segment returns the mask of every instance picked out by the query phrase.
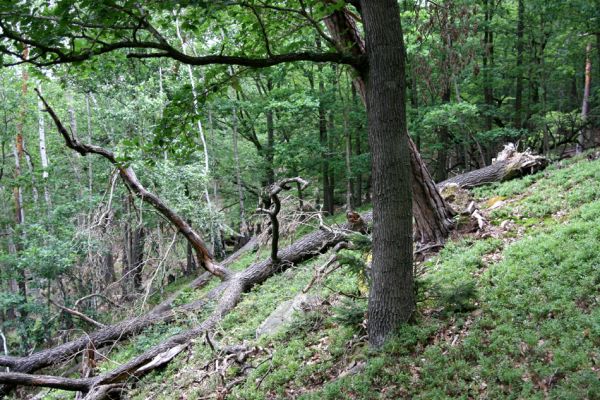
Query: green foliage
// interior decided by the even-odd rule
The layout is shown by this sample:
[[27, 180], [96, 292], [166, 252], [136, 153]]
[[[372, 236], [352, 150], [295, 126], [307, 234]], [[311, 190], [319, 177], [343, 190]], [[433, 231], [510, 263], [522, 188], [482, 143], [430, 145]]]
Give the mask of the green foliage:
[[341, 325], [357, 328], [364, 320], [367, 309], [367, 304], [365, 299], [350, 299], [344, 297], [339, 306], [334, 307], [333, 312], [332, 320]]

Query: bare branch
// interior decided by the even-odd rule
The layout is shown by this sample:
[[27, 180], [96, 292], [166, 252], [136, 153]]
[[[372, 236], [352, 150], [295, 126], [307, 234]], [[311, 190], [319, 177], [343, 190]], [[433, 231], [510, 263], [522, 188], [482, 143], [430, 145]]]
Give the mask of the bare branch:
[[55, 302], [51, 300], [50, 300], [53, 305], [54, 305], [61, 310], [67, 313], [77, 317], [99, 328], [104, 328], [106, 325], [103, 324], [76, 310], [66, 307]]
[[271, 259], [274, 265], [275, 264], [279, 263], [278, 251], [279, 233], [279, 221], [277, 217], [281, 208], [281, 202], [278, 195], [282, 190], [290, 190], [289, 184], [295, 182], [299, 184], [300, 186], [299, 190], [303, 190], [308, 186], [309, 182], [299, 177], [294, 178], [288, 178], [274, 184], [270, 188], [269, 195], [272, 203], [269, 209], [260, 208], [256, 211], [268, 214], [271, 221], [271, 234], [272, 238], [271, 245]]
[[139, 181], [135, 173], [131, 167], [126, 167], [118, 163], [114, 155], [111, 151], [95, 145], [81, 143], [75, 138], [71, 136], [54, 111], [48, 104], [36, 87], [36, 92], [54, 121], [57, 128], [63, 137], [68, 147], [78, 152], [84, 156], [91, 153], [101, 155], [113, 164], [117, 166], [121, 177], [131, 191], [138, 197], [152, 206], [180, 231], [195, 249], [199, 265], [203, 265], [205, 269], [224, 280], [232, 274], [229, 270], [215, 263], [211, 254], [201, 237], [191, 226], [187, 221], [169, 207], [156, 195], [145, 188]]

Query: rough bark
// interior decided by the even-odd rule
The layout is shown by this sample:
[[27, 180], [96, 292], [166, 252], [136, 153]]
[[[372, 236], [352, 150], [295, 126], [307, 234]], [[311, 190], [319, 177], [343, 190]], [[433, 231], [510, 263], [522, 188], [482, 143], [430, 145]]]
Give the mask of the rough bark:
[[369, 141], [373, 157], [372, 168], [374, 201], [373, 216], [373, 252], [372, 275], [368, 309], [369, 319], [368, 329], [370, 345], [379, 348], [401, 323], [406, 322], [414, 312], [415, 304], [413, 285], [413, 228], [410, 149], [406, 124], [405, 105], [405, 79], [403, 35], [399, 15], [398, 3], [394, 0], [384, 0], [376, 2], [363, 0], [361, 4], [369, 66], [366, 82], [367, 113], [369, 125]]

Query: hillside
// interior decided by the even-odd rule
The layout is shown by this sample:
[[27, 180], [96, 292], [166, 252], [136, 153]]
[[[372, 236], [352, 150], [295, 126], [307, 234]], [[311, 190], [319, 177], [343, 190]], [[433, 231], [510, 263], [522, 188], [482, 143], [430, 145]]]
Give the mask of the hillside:
[[[418, 314], [381, 351], [368, 350], [365, 333], [364, 275], [349, 267], [340, 268], [308, 290], [309, 305], [275, 333], [255, 337], [260, 324], [283, 302], [295, 298], [311, 280], [314, 270], [329, 259], [329, 254], [292, 268], [254, 288], [207, 339], [198, 340], [162, 370], [153, 372], [134, 385], [127, 397], [134, 399], [199, 399], [203, 398], [258, 399], [295, 398], [301, 399], [450, 398], [525, 398], [600, 399], [600, 252], [600, 162], [581, 158], [552, 165], [546, 171], [520, 179], [477, 189], [473, 192], [489, 225], [478, 233], [458, 235], [438, 254], [416, 265], [418, 280]], [[99, 366], [100, 371], [110, 369], [168, 336], [192, 326], [211, 310], [209, 306], [203, 313], [178, 315], [175, 323], [159, 325], [106, 353], [106, 359]], [[175, 302], [181, 304], [202, 298], [215, 284], [211, 284], [198, 291], [183, 290]], [[261, 255], [248, 253], [231, 267], [239, 271]], [[58, 399], [73, 395], [52, 390], [37, 398]], [[356, 251], [346, 254], [366, 260], [370, 255]], [[169, 287], [173, 292], [183, 283]]]

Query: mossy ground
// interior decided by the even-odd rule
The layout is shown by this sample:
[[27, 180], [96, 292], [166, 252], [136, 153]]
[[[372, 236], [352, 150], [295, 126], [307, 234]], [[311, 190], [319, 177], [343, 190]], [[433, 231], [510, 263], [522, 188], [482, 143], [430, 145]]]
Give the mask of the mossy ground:
[[[255, 338], [256, 327], [283, 301], [293, 298], [309, 282], [315, 268], [328, 259], [325, 255], [276, 276], [244, 295], [243, 300], [222, 322], [212, 339], [221, 345], [245, 343], [261, 349], [246, 362], [253, 367], [237, 385], [224, 392], [220, 378], [199, 379], [201, 369], [215, 356], [204, 341], [200, 340], [161, 371], [153, 372], [136, 385], [128, 395], [136, 399], [198, 399], [218, 393], [225, 398], [238, 399], [381, 399], [413, 398], [422, 399], [464, 398], [509, 399], [600, 399], [600, 170], [600, 161], [576, 160], [522, 179], [478, 189], [474, 193], [481, 202], [498, 195], [506, 199], [506, 204], [488, 213], [492, 224], [498, 226], [506, 220], [524, 228], [519, 235], [507, 232], [511, 239], [466, 237], [448, 244], [438, 255], [421, 265], [425, 273], [419, 277], [419, 313], [414, 323], [399, 327], [397, 334], [381, 351], [370, 351], [367, 345], [362, 317], [367, 304], [364, 299], [350, 299], [338, 293], [359, 295], [359, 276], [341, 268], [310, 290], [325, 301], [319, 309], [297, 317], [293, 323], [272, 336]], [[111, 364], [122, 362], [153, 344], [201, 319], [202, 315], [182, 315], [175, 324], [157, 326], [110, 353]], [[231, 381], [242, 376], [239, 368], [233, 367], [225, 372], [225, 381]], [[198, 298], [209, 289], [183, 294], [182, 303]], [[238, 261], [235, 268], [242, 268], [254, 260], [256, 256], [249, 254]], [[345, 373], [353, 366], [357, 366], [355, 373]], [[107, 361], [100, 368], [107, 369], [112, 366]]]

